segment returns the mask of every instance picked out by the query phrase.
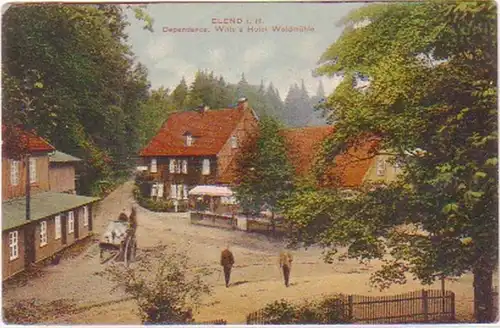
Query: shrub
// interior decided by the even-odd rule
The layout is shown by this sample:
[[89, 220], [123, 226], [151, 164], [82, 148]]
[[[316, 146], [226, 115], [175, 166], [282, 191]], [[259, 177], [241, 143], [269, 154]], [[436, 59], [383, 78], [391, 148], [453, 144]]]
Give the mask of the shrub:
[[346, 312], [345, 304], [339, 296], [333, 296], [321, 300], [313, 301], [306, 301], [298, 305], [293, 304], [283, 299], [266, 305], [261, 311], [260, 323], [267, 324], [335, 324], [348, 323], [353, 322]]
[[127, 267], [117, 264], [112, 265], [106, 269], [103, 275], [115, 283], [115, 288], [121, 288], [135, 300], [139, 309], [139, 314], [144, 324], [182, 324], [194, 322], [192, 308], [196, 308], [200, 303], [203, 295], [212, 293], [210, 286], [203, 281], [203, 277], [212, 273], [205, 269], [195, 272], [190, 269], [187, 256], [174, 250], [170, 245], [169, 252], [165, 246], [159, 252], [151, 254], [152, 258], [145, 257], [136, 268]]

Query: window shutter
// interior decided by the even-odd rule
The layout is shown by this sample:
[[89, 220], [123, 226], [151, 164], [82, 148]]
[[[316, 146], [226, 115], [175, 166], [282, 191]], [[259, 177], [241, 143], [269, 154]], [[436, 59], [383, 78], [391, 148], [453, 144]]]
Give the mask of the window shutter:
[[162, 184], [158, 184], [158, 188], [157, 193], [159, 198], [162, 198], [163, 197], [164, 189], [163, 191], [164, 185]]
[[176, 163], [175, 167], [176, 173], [181, 173], [181, 168], [182, 160], [178, 159], [177, 161], [176, 159]]
[[36, 161], [36, 158], [34, 158], [30, 157], [29, 160], [30, 179], [30, 183], [35, 183], [37, 180]]
[[184, 199], [188, 199], [188, 186], [186, 185], [183, 186]]
[[187, 174], [187, 166], [188, 162], [187, 160], [183, 160], [182, 163], [182, 173]]
[[177, 188], [175, 187], [178, 187], [174, 184], [171, 184], [171, 192], [170, 197], [174, 199], [177, 197]]
[[174, 159], [170, 159], [169, 164], [169, 171], [170, 173], [174, 173], [174, 169], [175, 161]]

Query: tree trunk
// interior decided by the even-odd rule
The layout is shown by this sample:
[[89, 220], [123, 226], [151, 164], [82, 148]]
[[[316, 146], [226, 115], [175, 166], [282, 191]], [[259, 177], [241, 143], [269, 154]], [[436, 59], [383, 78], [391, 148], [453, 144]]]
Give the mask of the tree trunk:
[[473, 270], [474, 282], [473, 280], [474, 294], [474, 314], [477, 323], [489, 323], [494, 322], [493, 313], [493, 294], [492, 296], [493, 286], [492, 282], [493, 278], [493, 268], [491, 264], [483, 260], [479, 260]]

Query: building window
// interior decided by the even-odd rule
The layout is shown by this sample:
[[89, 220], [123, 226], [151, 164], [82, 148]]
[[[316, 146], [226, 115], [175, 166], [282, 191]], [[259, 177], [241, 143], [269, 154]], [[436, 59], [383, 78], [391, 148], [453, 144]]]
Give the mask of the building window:
[[163, 198], [164, 192], [164, 185], [162, 182], [161, 184], [157, 184], [157, 197], [159, 198]]
[[231, 139], [231, 148], [233, 149], [238, 148], [238, 141], [237, 136], [232, 136]]
[[187, 160], [182, 160], [182, 173], [187, 174], [188, 162]]
[[11, 231], [13, 232], [9, 232], [9, 258], [10, 260], [14, 260], [18, 258], [19, 256], [19, 252], [18, 239], [19, 241], [18, 235], [18, 231]]
[[60, 215], [56, 215], [55, 218], [55, 238], [56, 240], [61, 238], [61, 217]]
[[30, 183], [35, 183], [37, 180], [36, 160], [36, 158], [30, 157], [29, 160], [30, 179]]
[[187, 185], [183, 185], [183, 199], [188, 199], [188, 187]]
[[150, 171], [152, 173], [157, 173], [157, 160], [156, 158], [152, 158], [151, 160], [151, 164]]
[[10, 181], [12, 186], [17, 186], [19, 182], [19, 161], [15, 160], [11, 160], [10, 165]]
[[47, 237], [47, 221], [43, 221], [41, 222], [40, 223], [40, 247], [47, 245], [48, 238]]
[[74, 213], [75, 212], [71, 211], [69, 212], [68, 213], [68, 233], [73, 233], [74, 231]]
[[193, 140], [192, 136], [188, 134], [187, 136], [186, 134], [186, 146], [191, 146], [193, 144]]
[[87, 227], [89, 224], [89, 213], [88, 206], [84, 206], [83, 209], [83, 223], [84, 227]]
[[205, 159], [203, 160], [202, 173], [204, 175], [209, 175], [210, 173], [210, 161], [209, 159]]
[[385, 160], [382, 158], [377, 158], [376, 165], [376, 172], [377, 176], [384, 176], [385, 174], [385, 169], [386, 171], [385, 164]]
[[177, 185], [173, 184], [171, 186], [170, 196], [172, 199], [176, 199], [177, 197]]
[[171, 173], [175, 173], [175, 164], [176, 160], [174, 159], [170, 159], [169, 164], [169, 172]]
[[158, 187], [156, 183], [153, 183], [151, 186], [151, 192], [150, 196], [153, 197], [157, 196], [158, 190], [157, 191]]

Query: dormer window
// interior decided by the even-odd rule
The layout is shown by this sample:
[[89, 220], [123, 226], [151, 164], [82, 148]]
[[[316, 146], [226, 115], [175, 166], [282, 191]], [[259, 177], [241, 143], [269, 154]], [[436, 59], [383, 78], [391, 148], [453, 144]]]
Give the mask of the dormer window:
[[231, 148], [233, 149], [238, 148], [238, 141], [237, 136], [232, 136], [231, 139]]
[[194, 139], [191, 133], [187, 131], [183, 134], [183, 135], [185, 139], [185, 146], [189, 147], [190, 145], [191, 147], [194, 141]]

